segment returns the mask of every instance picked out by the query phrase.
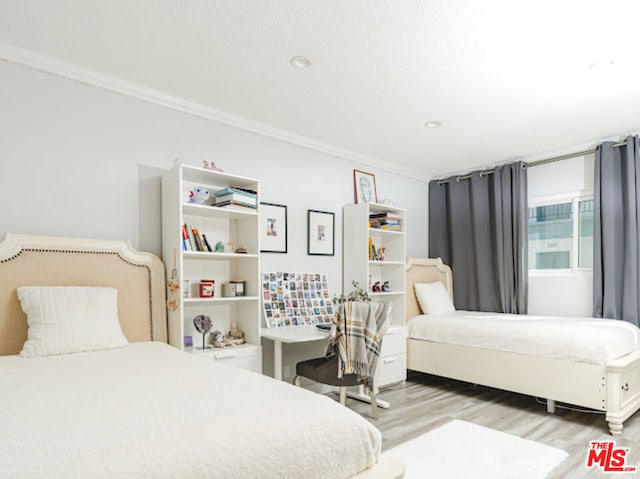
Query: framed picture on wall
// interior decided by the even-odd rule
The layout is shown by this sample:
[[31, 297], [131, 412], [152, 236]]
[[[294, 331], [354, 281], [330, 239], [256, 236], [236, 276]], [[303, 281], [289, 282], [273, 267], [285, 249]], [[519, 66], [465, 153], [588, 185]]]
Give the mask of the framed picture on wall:
[[335, 247], [335, 214], [331, 212], [327, 212], [314, 210], [308, 210], [308, 226], [307, 237], [308, 255], [320, 255], [333, 256]]
[[354, 181], [355, 203], [364, 203], [377, 202], [377, 196], [375, 175], [364, 171], [354, 169]]
[[260, 217], [260, 223], [259, 228], [261, 247], [260, 252], [269, 253], [287, 253], [287, 206], [283, 205], [261, 202], [259, 211]]

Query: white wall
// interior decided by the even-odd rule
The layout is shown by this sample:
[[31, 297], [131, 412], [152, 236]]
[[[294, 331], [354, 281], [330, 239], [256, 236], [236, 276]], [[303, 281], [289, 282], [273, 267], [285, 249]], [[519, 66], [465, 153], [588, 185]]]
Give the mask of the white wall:
[[[554, 315], [584, 317], [592, 317], [592, 272], [549, 272], [529, 272], [529, 314]], [[548, 200], [552, 201], [569, 195], [576, 196], [593, 195], [594, 175], [594, 155], [579, 157], [529, 168], [528, 173], [528, 191], [529, 203]]]
[[[407, 208], [407, 250], [409, 255], [423, 257], [427, 255], [427, 210], [428, 188], [426, 183], [255, 134], [225, 125], [16, 65], [0, 62], [0, 206], [0, 234], [8, 232], [121, 239], [129, 239], [137, 248], [161, 254], [160, 174], [173, 166], [175, 159], [199, 166], [203, 158], [211, 158], [227, 172], [261, 179], [262, 201], [288, 205], [289, 254], [264, 254], [262, 261], [263, 270], [328, 272], [332, 292], [341, 291], [341, 207], [353, 201], [353, 168], [363, 169], [376, 174], [379, 199], [391, 197], [397, 206]], [[336, 255], [332, 257], [306, 256], [306, 214], [307, 208], [336, 212]], [[270, 370], [267, 356], [264, 370]]]

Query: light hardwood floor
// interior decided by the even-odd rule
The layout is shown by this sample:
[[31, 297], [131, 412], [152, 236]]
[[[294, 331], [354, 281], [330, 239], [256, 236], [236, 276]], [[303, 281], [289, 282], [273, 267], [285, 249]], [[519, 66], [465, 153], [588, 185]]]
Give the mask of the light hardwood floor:
[[548, 478], [552, 479], [606, 478], [613, 479], [632, 477], [640, 477], [640, 473], [604, 473], [599, 470], [589, 470], [585, 467], [589, 442], [595, 440], [615, 440], [617, 446], [631, 449], [627, 456], [627, 465], [637, 465], [640, 472], [640, 412], [626, 421], [622, 437], [613, 439], [609, 434], [608, 427], [603, 414], [571, 411], [558, 408], [555, 414], [547, 414], [545, 404], [540, 404], [532, 397], [410, 371], [406, 383], [393, 386], [380, 391], [380, 398], [391, 402], [391, 409], [379, 409], [380, 415], [378, 420], [372, 420], [369, 405], [349, 399], [347, 405], [370, 420], [383, 434], [383, 451], [416, 437], [455, 418], [563, 449], [570, 455]]

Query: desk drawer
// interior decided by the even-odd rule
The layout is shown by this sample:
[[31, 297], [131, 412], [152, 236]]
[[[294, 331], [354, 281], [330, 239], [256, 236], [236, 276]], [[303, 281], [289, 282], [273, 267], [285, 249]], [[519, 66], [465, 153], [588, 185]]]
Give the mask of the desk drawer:
[[386, 334], [383, 338], [382, 343], [381, 356], [386, 357], [406, 353], [406, 337], [403, 329], [402, 332], [398, 334]]
[[245, 369], [260, 373], [261, 373], [261, 355], [254, 353], [247, 355], [240, 355], [232, 350], [229, 351], [222, 351], [213, 355], [213, 360], [218, 363], [226, 365]]
[[404, 381], [406, 378], [406, 354], [400, 354], [391, 356], [381, 357], [380, 360], [377, 373], [377, 384], [379, 388], [392, 384]]
[[219, 349], [211, 349], [204, 352], [196, 352], [195, 354], [202, 359], [207, 360], [211, 360], [221, 364], [245, 369], [260, 373], [262, 372], [261, 363], [262, 355], [260, 346], [252, 345], [245, 345], [237, 347], [230, 347]]

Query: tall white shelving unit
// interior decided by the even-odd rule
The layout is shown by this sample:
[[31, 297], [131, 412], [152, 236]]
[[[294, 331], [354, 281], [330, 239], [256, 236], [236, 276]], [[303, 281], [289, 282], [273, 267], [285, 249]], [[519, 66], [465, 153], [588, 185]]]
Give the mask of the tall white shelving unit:
[[[406, 380], [406, 340], [405, 309], [406, 210], [375, 203], [362, 203], [343, 206], [343, 289], [345, 294], [353, 290], [352, 281], [356, 281], [362, 289], [367, 289], [372, 300], [382, 300], [391, 302], [393, 306], [391, 325], [383, 339], [381, 354], [377, 375], [377, 387], [384, 387]], [[370, 227], [369, 216], [376, 213], [390, 213], [400, 217], [400, 230], [396, 231]], [[377, 249], [385, 247], [384, 260], [374, 260], [369, 258], [369, 237]], [[390, 292], [373, 292], [371, 288], [377, 281], [382, 285], [385, 281], [389, 282]]]
[[[163, 230], [163, 257], [167, 278], [171, 277], [175, 259], [175, 268], [180, 289], [178, 308], [168, 311], [169, 343], [176, 348], [199, 355], [203, 359], [219, 361], [261, 373], [260, 316], [260, 295], [259, 218], [258, 209], [237, 207], [232, 209], [189, 203], [189, 192], [197, 186], [206, 186], [211, 193], [210, 204], [216, 191], [231, 187], [247, 188], [257, 192], [259, 205], [259, 180], [252, 179], [186, 165], [178, 165], [162, 177]], [[239, 346], [201, 350], [202, 336], [193, 326], [193, 318], [201, 313], [212, 318], [213, 331], [218, 330], [225, 334], [229, 331], [231, 322], [236, 321], [247, 342]], [[225, 252], [183, 251], [181, 226], [186, 223], [205, 234], [211, 247], [220, 242], [225, 245]], [[222, 285], [230, 281], [245, 281], [245, 296], [222, 297]], [[202, 279], [215, 280], [214, 297], [200, 299], [198, 285]], [[184, 336], [193, 336], [193, 347], [184, 347]], [[185, 279], [191, 283], [185, 298], [184, 289]], [[247, 254], [232, 252], [239, 247], [246, 248]]]

